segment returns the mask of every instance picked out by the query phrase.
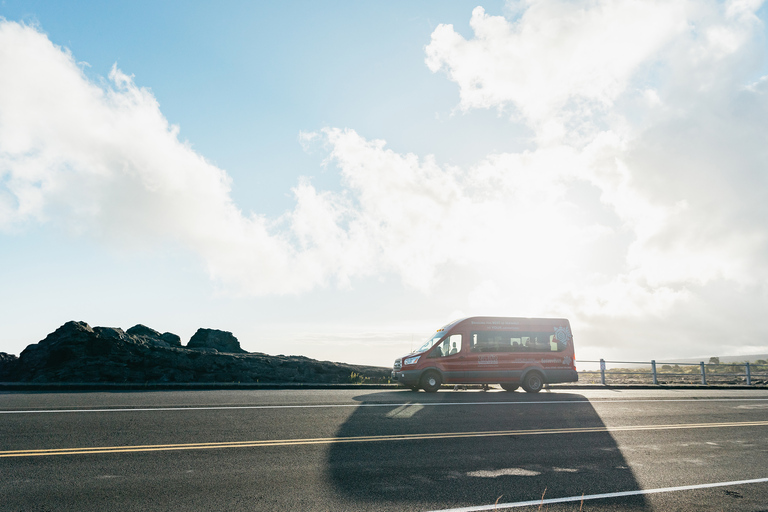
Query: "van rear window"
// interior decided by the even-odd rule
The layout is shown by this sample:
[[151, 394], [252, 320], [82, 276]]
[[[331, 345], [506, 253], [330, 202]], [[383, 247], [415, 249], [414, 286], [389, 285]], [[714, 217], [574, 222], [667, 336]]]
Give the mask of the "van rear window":
[[471, 333], [470, 342], [470, 350], [474, 352], [558, 352], [566, 349], [567, 343], [558, 342], [553, 332], [530, 332], [512, 331], [508, 332], [500, 331], [476, 331]]

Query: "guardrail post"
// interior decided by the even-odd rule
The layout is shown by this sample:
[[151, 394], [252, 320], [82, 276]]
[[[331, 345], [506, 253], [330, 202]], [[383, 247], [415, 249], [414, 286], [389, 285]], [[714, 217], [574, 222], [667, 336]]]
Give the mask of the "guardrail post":
[[601, 358], [600, 361], [601, 382], [602, 386], [606, 384], [605, 377], [605, 368], [606, 368], [604, 359]]
[[750, 364], [748, 361], [746, 364], [746, 383], [748, 386], [751, 385], [751, 373]]
[[655, 360], [651, 360], [652, 372], [652, 381], [654, 385], [658, 385], [657, 375], [656, 362]]
[[702, 385], [707, 385], [705, 369], [705, 364], [702, 360], [702, 362], [700, 362], [701, 376], [701, 381]]

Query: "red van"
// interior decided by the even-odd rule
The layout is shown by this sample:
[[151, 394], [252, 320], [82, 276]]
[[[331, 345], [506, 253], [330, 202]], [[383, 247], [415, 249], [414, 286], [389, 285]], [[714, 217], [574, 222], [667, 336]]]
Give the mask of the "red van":
[[428, 392], [436, 392], [442, 384], [499, 384], [507, 391], [514, 391], [521, 386], [529, 393], [539, 392], [546, 383], [576, 382], [578, 378], [574, 360], [573, 338], [568, 319], [493, 317], [471, 317], [455, 321], [439, 329], [416, 351], [395, 361], [391, 380], [414, 390], [421, 388]]

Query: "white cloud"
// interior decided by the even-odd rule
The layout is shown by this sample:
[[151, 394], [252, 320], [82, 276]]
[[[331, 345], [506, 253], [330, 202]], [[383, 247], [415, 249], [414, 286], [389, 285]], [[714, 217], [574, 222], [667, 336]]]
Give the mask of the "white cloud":
[[326, 279], [309, 254], [298, 254], [285, 236], [273, 233], [271, 221], [257, 215], [244, 215], [230, 199], [230, 177], [178, 139], [178, 127], [168, 124], [150, 90], [136, 86], [131, 78], [113, 66], [107, 84], [95, 84], [86, 78], [69, 52], [54, 45], [35, 28], [11, 22], [0, 22], [0, 145], [1, 229], [18, 229], [29, 222], [53, 222], [67, 229], [126, 249], [148, 247], [169, 241], [201, 254], [212, 276], [229, 288], [252, 293], [283, 293], [310, 289]]
[[661, 49], [688, 28], [685, 3], [664, 1], [591, 2], [553, 1], [531, 2], [517, 21], [511, 22], [500, 16], [489, 16], [481, 6], [474, 9], [470, 24], [476, 36], [468, 41], [457, 34], [451, 25], [441, 25], [433, 32], [431, 42], [426, 49], [428, 66], [434, 72], [445, 70], [449, 78], [459, 84], [462, 109], [512, 106], [536, 131], [541, 140], [551, 140], [564, 136], [565, 124], [587, 121], [595, 110], [605, 112], [624, 91], [639, 66], [658, 54]]
[[395, 153], [379, 140], [368, 141], [354, 131], [330, 128], [302, 136], [303, 143], [323, 142], [328, 153], [328, 164], [339, 168], [344, 188], [341, 192], [317, 191], [308, 180], [301, 180], [293, 190], [297, 206], [277, 220], [241, 212], [230, 198], [230, 177], [178, 139], [178, 128], [168, 124], [150, 90], [136, 86], [132, 79], [114, 66], [106, 84], [89, 82], [68, 51], [55, 46], [38, 29], [4, 21], [0, 27], [0, 160], [4, 197], [2, 225], [7, 229], [31, 222], [53, 222], [73, 232], [122, 247], [150, 247], [169, 242], [199, 253], [213, 278], [229, 292], [246, 294], [297, 293], [330, 284], [346, 286], [357, 276], [396, 274], [408, 285], [426, 292], [444, 279], [440, 269], [453, 264], [531, 281], [548, 267], [546, 283], [567, 271], [560, 261], [564, 250], [583, 251], [586, 242], [607, 233], [608, 228], [570, 222], [576, 205], [567, 196], [567, 183], [581, 157], [568, 148], [553, 148], [533, 154], [494, 154], [468, 170], [439, 165], [434, 157]]
[[[432, 156], [421, 159], [412, 154], [402, 155], [385, 148], [384, 141], [367, 141], [351, 130], [325, 129], [324, 136], [330, 146], [330, 161], [338, 166], [351, 201], [350, 208], [354, 213], [348, 229], [351, 247], [367, 249], [373, 268], [398, 273], [410, 285], [426, 291], [434, 282], [441, 266], [456, 264], [472, 268], [484, 267], [484, 274], [531, 279], [547, 267], [550, 281], [556, 274], [564, 251], [577, 251], [595, 236], [600, 236], [606, 230], [592, 225], [578, 226], [570, 220], [576, 205], [566, 197], [567, 185], [574, 167], [580, 165], [579, 156], [566, 149], [557, 148], [532, 154], [494, 154], [468, 170], [439, 166]], [[359, 260], [348, 265], [353, 269]]]
[[327, 278], [308, 254], [299, 255], [284, 237], [270, 233], [270, 222], [259, 216], [245, 216], [231, 201], [229, 176], [178, 140], [178, 128], [170, 125], [160, 111], [158, 103], [149, 90], [135, 86], [132, 79], [113, 67], [108, 85], [93, 84], [83, 74], [70, 53], [52, 44], [45, 35], [32, 27], [2, 21], [0, 29], [0, 189], [0, 228], [18, 229], [30, 221], [54, 222], [69, 230], [128, 248], [150, 246], [169, 240], [202, 254], [212, 276], [225, 284], [252, 293], [289, 292], [309, 289]]

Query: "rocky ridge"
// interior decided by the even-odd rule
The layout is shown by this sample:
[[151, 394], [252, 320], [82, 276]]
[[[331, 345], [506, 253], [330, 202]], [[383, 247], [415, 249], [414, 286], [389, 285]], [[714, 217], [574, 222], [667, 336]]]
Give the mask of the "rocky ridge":
[[172, 333], [161, 333], [141, 324], [124, 331], [120, 328], [90, 327], [86, 322], [69, 321], [38, 343], [30, 345], [18, 357], [0, 352], [0, 382], [56, 383], [60, 382], [157, 383], [225, 383], [229, 382], [252, 383], [318, 383], [385, 382], [390, 373], [388, 368], [353, 365], [315, 360], [301, 356], [272, 356], [267, 354], [246, 352], [232, 333], [213, 329], [198, 329], [186, 347], [182, 347], [180, 337]]

